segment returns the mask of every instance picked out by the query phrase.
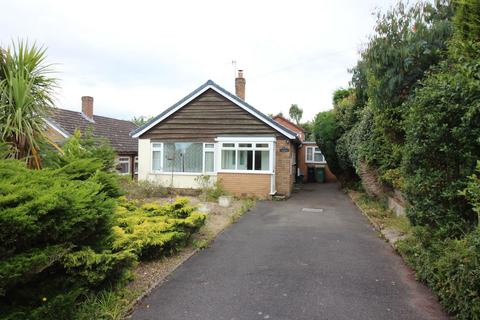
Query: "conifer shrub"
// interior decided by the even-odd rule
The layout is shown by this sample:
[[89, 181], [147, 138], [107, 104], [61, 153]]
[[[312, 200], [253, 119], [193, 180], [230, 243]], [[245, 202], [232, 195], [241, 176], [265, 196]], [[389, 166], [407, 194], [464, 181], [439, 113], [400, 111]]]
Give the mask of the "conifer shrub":
[[0, 317], [12, 312], [12, 319], [34, 319], [33, 314], [38, 314], [48, 318], [45, 313], [71, 308], [70, 304], [80, 293], [103, 285], [111, 280], [122, 278], [125, 271], [134, 263], [136, 256], [132, 251], [111, 251], [112, 228], [115, 223], [115, 212], [116, 202], [108, 193], [96, 174], [84, 176], [77, 170], [82, 164], [86, 167], [95, 166], [92, 162], [86, 161], [78, 162], [74, 173], [67, 168], [34, 170], [27, 169], [21, 162], [14, 160], [0, 160]]
[[123, 198], [117, 208], [117, 213], [118, 217], [117, 224], [113, 229], [115, 234], [115, 240], [113, 243], [113, 249], [121, 251], [125, 250], [134, 252], [141, 259], [147, 259], [170, 254], [186, 244], [191, 234], [204, 224], [207, 215], [195, 211], [196, 207], [188, 205], [188, 199], [184, 198], [178, 198], [175, 202], [163, 204], [155, 203], [149, 203], [139, 206], [133, 201], [129, 201]]

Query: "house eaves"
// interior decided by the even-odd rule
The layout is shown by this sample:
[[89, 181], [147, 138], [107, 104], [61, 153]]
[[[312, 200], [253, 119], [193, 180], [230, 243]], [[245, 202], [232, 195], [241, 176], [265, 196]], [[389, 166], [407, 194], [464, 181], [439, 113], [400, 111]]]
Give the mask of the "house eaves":
[[208, 81], [179, 101], [158, 115], [147, 123], [131, 132], [130, 134], [133, 138], [137, 138], [171, 115], [179, 110], [193, 100], [209, 89], [213, 90], [244, 110], [285, 136], [290, 139], [297, 139], [297, 134], [284, 126], [278, 123], [241, 99], [221, 87], [211, 80]]

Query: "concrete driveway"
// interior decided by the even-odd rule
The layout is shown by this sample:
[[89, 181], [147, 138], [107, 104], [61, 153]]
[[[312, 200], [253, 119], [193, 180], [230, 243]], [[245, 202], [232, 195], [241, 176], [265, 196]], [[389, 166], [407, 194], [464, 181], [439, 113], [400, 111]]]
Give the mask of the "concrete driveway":
[[[259, 202], [256, 207], [218, 237], [210, 248], [196, 254], [174, 272], [162, 285], [158, 287], [138, 306], [133, 314], [133, 319], [192, 319], [213, 320], [222, 319], [233, 320], [274, 319], [403, 319], [447, 319], [437, 302], [427, 288], [415, 281], [413, 275], [387, 243], [381, 239], [347, 196], [340, 191], [335, 184], [307, 185], [306, 189], [284, 202]], [[302, 208], [323, 209], [306, 211]]]

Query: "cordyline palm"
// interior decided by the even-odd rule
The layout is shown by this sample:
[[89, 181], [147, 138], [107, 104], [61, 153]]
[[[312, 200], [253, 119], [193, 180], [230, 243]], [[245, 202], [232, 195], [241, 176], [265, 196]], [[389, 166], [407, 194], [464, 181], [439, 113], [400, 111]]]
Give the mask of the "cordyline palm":
[[0, 51], [0, 141], [8, 144], [11, 148], [10, 157], [24, 159], [31, 167], [40, 168], [39, 146], [42, 141], [48, 141], [46, 134], [46, 125], [44, 119], [54, 106], [53, 99], [54, 90], [57, 86], [57, 80], [50, 76], [52, 72], [49, 65], [45, 63], [46, 52], [45, 48], [34, 45], [30, 46], [25, 42], [20, 41], [9, 49]]

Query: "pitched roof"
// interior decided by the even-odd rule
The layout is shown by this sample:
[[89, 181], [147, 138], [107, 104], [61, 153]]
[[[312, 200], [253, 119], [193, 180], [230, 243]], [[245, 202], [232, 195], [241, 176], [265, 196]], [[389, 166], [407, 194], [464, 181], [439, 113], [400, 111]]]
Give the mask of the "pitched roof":
[[130, 136], [137, 138], [144, 133], [187, 104], [207, 90], [212, 89], [251, 114], [288, 138], [293, 139], [297, 138], [297, 133], [289, 129], [272, 119], [244, 101], [220, 86], [211, 80], [208, 81], [179, 101], [142, 126], [132, 131]]
[[138, 139], [130, 137], [129, 133], [136, 128], [135, 124], [129, 121], [94, 115], [93, 116], [93, 122], [89, 120], [80, 112], [79, 112], [56, 108], [52, 112], [50, 116], [46, 121], [51, 127], [60, 132], [63, 136], [67, 137], [73, 134], [76, 129], [78, 129], [83, 132], [91, 126], [93, 135], [97, 137], [103, 137], [109, 140], [113, 148], [119, 153], [134, 153], [138, 152]]
[[305, 130], [301, 127], [297, 125], [283, 116], [279, 115], [277, 115], [272, 117], [273, 120], [277, 121], [277, 119], [280, 119], [286, 122], [287, 123], [291, 126], [295, 128], [299, 131], [305, 132]]

